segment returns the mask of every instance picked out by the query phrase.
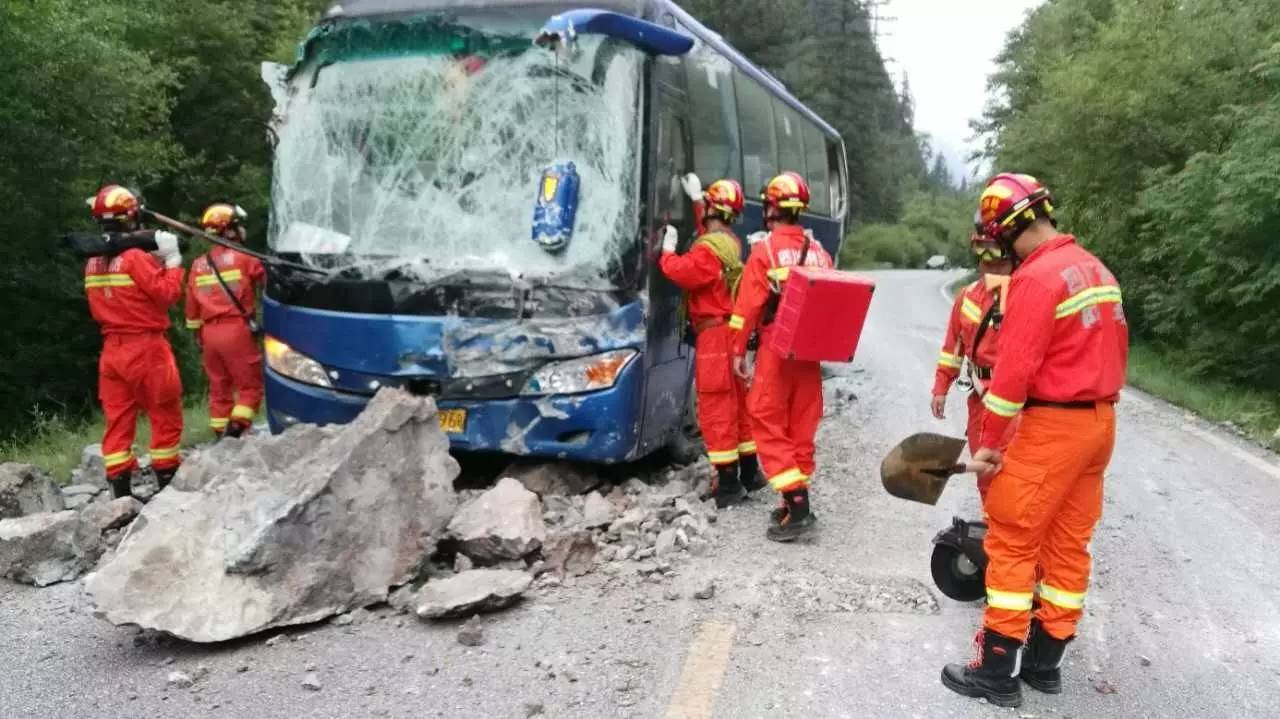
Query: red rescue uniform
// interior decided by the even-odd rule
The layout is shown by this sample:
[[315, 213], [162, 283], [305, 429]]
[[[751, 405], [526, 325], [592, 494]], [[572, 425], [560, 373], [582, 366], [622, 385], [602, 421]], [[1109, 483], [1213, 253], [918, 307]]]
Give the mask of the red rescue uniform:
[[85, 289], [91, 314], [99, 324], [105, 342], [99, 364], [99, 395], [106, 422], [102, 448], [108, 478], [115, 478], [139, 466], [132, 450], [139, 411], [146, 414], [151, 424], [150, 456], [153, 470], [173, 470], [180, 464], [179, 449], [183, 427], [182, 388], [177, 366], [165, 333], [170, 325], [168, 310], [182, 298], [183, 268], [166, 269], [160, 261], [142, 250], [132, 249], [112, 258], [96, 257], [86, 262]]
[[[754, 455], [756, 451], [746, 410], [746, 385], [733, 373], [731, 346], [733, 334], [727, 323], [734, 305], [725, 276], [725, 263], [717, 252], [741, 256], [741, 241], [731, 233], [703, 233], [686, 254], [664, 253], [659, 260], [660, 270], [686, 293], [689, 318], [696, 336], [694, 383], [697, 394], [697, 414], [711, 464], [718, 467], [735, 463], [743, 456]], [[700, 228], [702, 212], [695, 210]]]
[[[210, 384], [209, 411], [210, 425], [217, 434], [225, 431], [230, 423], [251, 424], [263, 397], [262, 355], [246, 317], [228, 295], [227, 288], [233, 293], [243, 311], [252, 317], [256, 306], [256, 290], [265, 283], [265, 271], [260, 261], [248, 255], [226, 248], [218, 247], [193, 263], [187, 287], [186, 308], [186, 327], [198, 331], [203, 355], [203, 365]], [[220, 284], [210, 265], [210, 257], [214, 261], [227, 289]]]
[[[808, 485], [815, 470], [815, 435], [823, 413], [820, 363], [785, 359], [770, 349], [771, 325], [764, 325], [761, 329], [754, 374], [747, 399], [747, 407], [762, 469], [775, 491], [785, 492]], [[780, 293], [792, 266], [798, 265], [807, 240], [804, 228], [798, 225], [777, 224], [766, 239], [754, 245], [745, 267], [730, 323], [734, 331], [732, 353], [736, 357], [746, 356], [748, 339], [761, 322], [763, 313], [772, 295]], [[829, 269], [833, 264], [830, 256], [817, 241], [809, 241], [804, 265]]]
[[[1049, 635], [1060, 640], [1073, 636], [1084, 605], [1090, 568], [1089, 542], [1102, 509], [1103, 476], [1116, 440], [1114, 404], [1124, 383], [1128, 351], [1128, 332], [1117, 281], [1101, 261], [1077, 245], [1073, 237], [1062, 234], [1038, 247], [1013, 274], [1000, 341], [1000, 356], [985, 403], [979, 443], [985, 448], [997, 448], [1013, 417], [1023, 413], [985, 503], [989, 527], [984, 546], [988, 555], [986, 629], [1021, 641], [1028, 631], [1034, 594], [1041, 600], [1035, 614]], [[1036, 586], [1037, 561], [1044, 575]]]
[[[983, 409], [982, 398], [996, 361], [999, 328], [992, 318], [978, 343], [979, 329], [999, 299], [1000, 288], [988, 288], [984, 277], [967, 286], [956, 299], [951, 312], [944, 340], [937, 363], [932, 393], [934, 397], [945, 395], [960, 374], [964, 360], [968, 359], [973, 387], [967, 398], [967, 415], [966, 436], [972, 453], [979, 448], [979, 433]], [[984, 502], [992, 477], [979, 477], [978, 488]]]

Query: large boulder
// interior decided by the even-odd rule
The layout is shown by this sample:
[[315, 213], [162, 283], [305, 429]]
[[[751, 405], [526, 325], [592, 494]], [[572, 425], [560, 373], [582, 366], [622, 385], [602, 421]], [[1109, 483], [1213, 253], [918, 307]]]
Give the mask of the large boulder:
[[83, 520], [77, 512], [68, 510], [54, 513], [33, 514], [24, 517], [0, 520], [0, 575], [20, 582], [42, 586], [75, 579], [94, 565], [101, 552], [98, 528], [91, 523]]
[[503, 478], [495, 486], [463, 505], [448, 526], [449, 534], [458, 541], [460, 551], [481, 565], [493, 564], [506, 560], [519, 559], [538, 549], [547, 534], [542, 519], [541, 503], [537, 496], [512, 478]]
[[21, 517], [27, 515], [48, 512], [59, 512], [65, 508], [63, 496], [57, 485], [49, 475], [34, 465], [12, 462], [0, 463], [0, 519]]
[[464, 617], [505, 608], [519, 600], [523, 592], [529, 587], [532, 580], [528, 574], [518, 571], [495, 569], [472, 569], [444, 579], [428, 581], [417, 595], [417, 615], [425, 619], [436, 619]]
[[85, 580], [96, 613], [117, 625], [138, 625], [199, 642], [222, 641], [282, 626], [309, 623], [387, 599], [389, 588], [404, 584], [414, 576], [457, 508], [452, 482], [458, 471], [438, 422], [434, 402], [399, 390], [383, 389], [352, 424], [337, 428], [295, 427], [278, 436], [226, 441], [196, 453], [183, 467], [169, 489], [158, 494], [132, 524], [114, 556]]

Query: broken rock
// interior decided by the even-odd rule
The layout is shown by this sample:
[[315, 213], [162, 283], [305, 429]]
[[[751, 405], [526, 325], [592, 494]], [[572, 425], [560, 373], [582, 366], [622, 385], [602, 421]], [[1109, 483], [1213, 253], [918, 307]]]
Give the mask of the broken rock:
[[34, 465], [12, 462], [0, 463], [0, 519], [21, 517], [32, 514], [62, 511], [65, 507], [63, 495], [54, 481], [48, 474]]
[[[459, 470], [439, 427], [434, 402], [400, 390], [383, 389], [353, 423], [331, 430], [298, 425], [280, 435], [221, 442], [186, 462], [171, 487], [155, 497], [129, 529], [116, 554], [85, 580], [96, 613], [117, 625], [134, 624], [198, 642], [223, 641], [277, 627], [316, 622], [335, 614], [386, 601], [389, 588], [408, 582], [431, 551], [457, 505], [451, 482]], [[205, 452], [216, 453], [218, 467], [200, 456]]]
[[35, 514], [18, 518], [0, 520], [0, 575], [20, 582], [42, 586], [75, 579], [94, 566], [101, 552], [99, 532], [95, 526], [83, 520], [77, 512], [69, 511]]
[[417, 595], [417, 615], [424, 619], [455, 618], [503, 609], [518, 601], [531, 582], [531, 577], [524, 572], [492, 569], [476, 569], [443, 579], [429, 581]]
[[561, 462], [554, 463], [540, 462], [520, 462], [510, 466], [504, 474], [516, 480], [527, 489], [542, 497], [553, 495], [563, 495], [568, 496], [585, 494], [601, 484], [599, 477], [581, 470], [570, 464]]
[[613, 503], [598, 492], [593, 492], [586, 496], [583, 512], [583, 525], [589, 528], [606, 527], [613, 522], [617, 515], [617, 508]]
[[81, 514], [82, 518], [97, 528], [101, 532], [122, 527], [132, 521], [142, 509], [144, 505], [138, 500], [132, 497], [120, 497], [105, 503], [93, 504], [86, 508]]
[[464, 646], [476, 647], [481, 646], [485, 643], [486, 639], [484, 634], [483, 625], [479, 622], [478, 617], [474, 617], [465, 623], [457, 636], [457, 641]]
[[562, 575], [582, 576], [590, 572], [594, 564], [597, 547], [590, 532], [585, 530], [554, 535], [543, 547], [543, 552], [548, 568]]
[[538, 549], [547, 535], [542, 520], [541, 504], [537, 496], [514, 479], [504, 478], [491, 489], [461, 507], [448, 526], [449, 533], [459, 541], [460, 551], [482, 565], [513, 559], [519, 559]]

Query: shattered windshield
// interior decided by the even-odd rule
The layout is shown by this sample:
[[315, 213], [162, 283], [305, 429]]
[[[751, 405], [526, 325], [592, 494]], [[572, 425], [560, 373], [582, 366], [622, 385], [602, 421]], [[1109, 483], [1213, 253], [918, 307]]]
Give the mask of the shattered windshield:
[[[317, 39], [318, 52], [293, 78], [294, 88], [279, 135], [273, 179], [272, 247], [279, 252], [300, 255], [304, 261], [342, 266], [372, 278], [392, 272], [429, 281], [460, 270], [499, 271], [514, 275], [569, 275], [587, 280], [607, 277], [636, 236], [640, 110], [638, 106], [643, 54], [614, 38], [581, 37], [572, 55], [558, 54], [532, 45], [531, 39], [546, 17], [533, 14], [514, 22], [508, 14], [500, 19], [419, 18], [373, 24], [361, 21]], [[544, 170], [563, 161], [573, 162], [581, 179], [574, 233], [566, 249], [548, 253], [531, 238], [534, 209]]]

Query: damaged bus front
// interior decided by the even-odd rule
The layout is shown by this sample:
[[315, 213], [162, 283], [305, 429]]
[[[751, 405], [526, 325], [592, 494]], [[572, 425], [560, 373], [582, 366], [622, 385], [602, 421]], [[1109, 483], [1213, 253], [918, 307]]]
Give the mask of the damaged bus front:
[[[592, 10], [529, 0], [349, 0], [333, 8], [304, 41], [292, 68], [263, 67], [276, 101], [271, 243], [275, 253], [323, 272], [274, 271], [264, 302], [267, 403], [273, 431], [299, 422], [340, 423], [352, 420], [377, 390], [392, 386], [435, 397], [454, 448], [603, 462], [626, 461], [682, 439], [691, 385], [691, 358], [679, 292], [656, 268], [659, 228], [674, 223], [687, 242], [693, 231], [691, 212], [678, 179], [694, 168], [693, 126], [685, 75], [695, 52], [727, 68], [722, 42], [665, 0], [603, 0]], [[735, 133], [722, 154], [742, 173], [736, 113], [726, 110], [715, 117]], [[844, 149], [826, 126], [815, 145], [825, 177], [830, 148]], [[820, 239], [838, 241], [838, 224], [816, 226]]]

